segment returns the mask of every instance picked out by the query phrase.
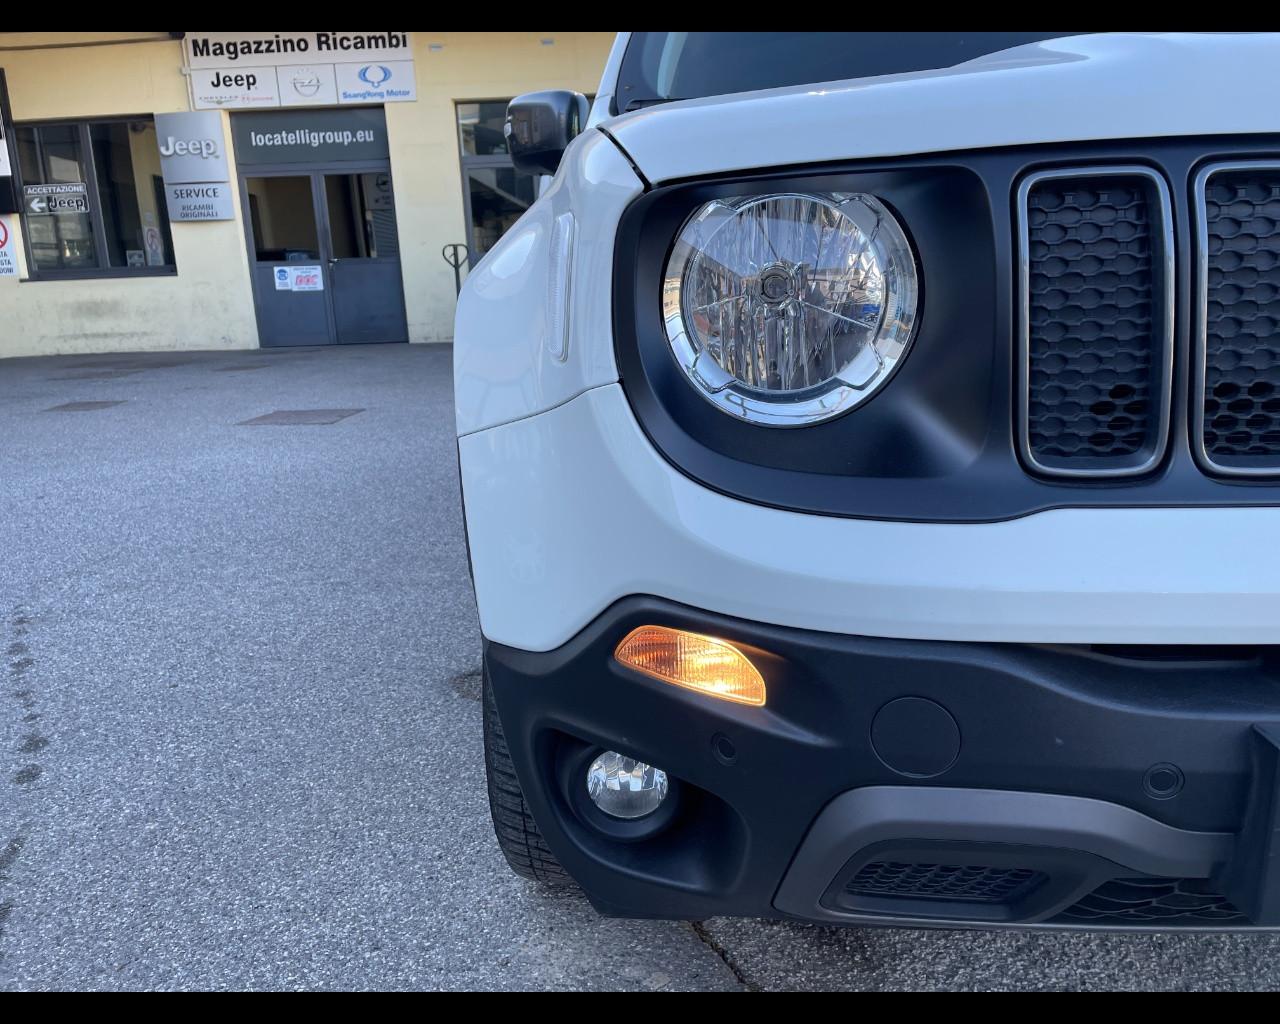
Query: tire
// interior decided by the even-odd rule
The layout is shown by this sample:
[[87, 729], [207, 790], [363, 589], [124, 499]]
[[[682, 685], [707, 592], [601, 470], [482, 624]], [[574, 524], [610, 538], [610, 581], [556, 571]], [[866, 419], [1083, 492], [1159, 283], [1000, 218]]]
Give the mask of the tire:
[[517, 875], [547, 886], [568, 887], [575, 884], [548, 848], [524, 800], [497, 712], [486, 666], [484, 673], [482, 701], [483, 735], [488, 795], [491, 816], [498, 844], [509, 865]]

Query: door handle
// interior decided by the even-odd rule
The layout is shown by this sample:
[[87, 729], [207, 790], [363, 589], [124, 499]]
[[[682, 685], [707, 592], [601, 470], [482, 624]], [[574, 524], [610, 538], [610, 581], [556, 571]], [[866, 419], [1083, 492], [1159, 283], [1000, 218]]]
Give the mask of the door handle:
[[330, 266], [334, 266], [339, 262], [339, 258], [331, 258], [327, 261]]

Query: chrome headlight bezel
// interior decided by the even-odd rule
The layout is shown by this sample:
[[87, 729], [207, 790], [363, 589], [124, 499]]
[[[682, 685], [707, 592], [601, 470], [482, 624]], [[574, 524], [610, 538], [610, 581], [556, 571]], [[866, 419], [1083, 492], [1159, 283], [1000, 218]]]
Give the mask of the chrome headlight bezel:
[[[695, 209], [679, 230], [665, 264], [662, 285], [664, 327], [671, 352], [695, 392], [725, 413], [752, 424], [769, 427], [801, 427], [826, 422], [861, 405], [885, 386], [909, 352], [915, 332], [920, 294], [920, 275], [915, 251], [899, 218], [881, 199], [868, 192], [794, 191], [739, 195], [712, 200]], [[873, 274], [880, 286], [874, 327], [835, 312], [837, 303], [826, 309], [800, 298], [820, 296], [818, 292], [799, 293], [806, 287], [803, 264], [779, 254], [773, 241], [765, 235], [774, 259], [753, 278], [741, 277], [741, 292], [720, 301], [742, 300], [736, 308], [759, 312], [763, 305], [772, 309], [808, 307], [799, 317], [813, 319], [812, 311], [866, 328], [871, 332], [852, 357], [843, 360], [827, 378], [800, 388], [769, 388], [757, 386], [726, 369], [717, 355], [718, 347], [707, 340], [691, 320], [689, 278], [723, 233], [745, 225], [747, 216], [779, 203], [810, 204], [862, 240], [861, 257], [871, 257]], [[766, 276], [770, 274], [797, 293], [786, 299], [765, 299]], [[815, 273], [813, 282], [831, 283]], [[821, 264], [821, 244], [813, 263]]]

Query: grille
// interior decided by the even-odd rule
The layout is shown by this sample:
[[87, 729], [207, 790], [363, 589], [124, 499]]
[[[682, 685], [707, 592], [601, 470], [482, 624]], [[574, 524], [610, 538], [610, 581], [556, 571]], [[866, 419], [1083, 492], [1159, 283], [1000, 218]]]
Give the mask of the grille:
[[1201, 304], [1202, 408], [1198, 426], [1202, 441], [1202, 455], [1212, 468], [1231, 474], [1280, 472], [1280, 291], [1280, 166], [1221, 165], [1203, 170], [1197, 181], [1201, 227]]
[[1110, 880], [1060, 915], [1057, 921], [1117, 925], [1141, 925], [1157, 923], [1163, 926], [1181, 924], [1187, 926], [1223, 924], [1246, 924], [1249, 920], [1222, 896], [1212, 892], [1207, 880], [1137, 877]]
[[1045, 879], [1044, 874], [1027, 869], [1016, 869], [969, 865], [949, 865], [918, 863], [874, 862], [863, 866], [846, 885], [845, 890], [849, 895], [944, 900], [998, 904], [1009, 902], [1028, 893]]
[[1164, 180], [1141, 167], [1043, 172], [1027, 178], [1020, 190], [1023, 257], [1023, 402], [1021, 436], [1024, 457], [1038, 471], [1063, 475], [1117, 475], [1143, 472], [1160, 459], [1166, 442], [1172, 355], [1172, 269], [1171, 218]]

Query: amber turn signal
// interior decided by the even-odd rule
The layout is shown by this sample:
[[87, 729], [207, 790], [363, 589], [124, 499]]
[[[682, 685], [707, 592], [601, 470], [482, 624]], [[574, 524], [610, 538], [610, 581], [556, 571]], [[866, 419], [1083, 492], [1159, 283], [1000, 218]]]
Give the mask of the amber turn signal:
[[728, 641], [662, 626], [643, 626], [635, 629], [625, 637], [615, 650], [615, 658], [622, 664], [664, 681], [728, 701], [757, 706], [765, 705], [765, 686], [763, 678], [745, 654]]

